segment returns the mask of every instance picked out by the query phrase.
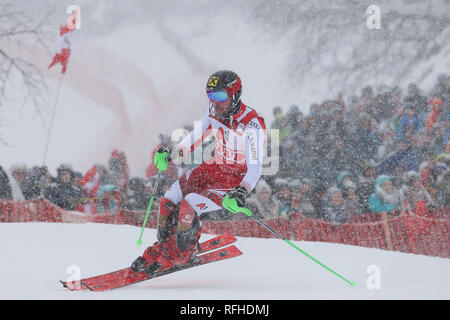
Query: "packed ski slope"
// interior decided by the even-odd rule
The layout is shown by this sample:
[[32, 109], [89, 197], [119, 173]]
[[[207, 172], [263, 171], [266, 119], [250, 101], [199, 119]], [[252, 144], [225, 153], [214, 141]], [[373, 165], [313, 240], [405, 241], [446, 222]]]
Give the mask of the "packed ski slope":
[[[278, 299], [288, 300], [295, 299], [450, 299], [450, 260], [381, 250], [326, 243], [296, 242], [298, 246], [345, 277], [356, 282], [356, 287], [351, 286], [278, 239], [239, 238], [235, 245], [244, 252], [243, 256], [182, 271], [127, 287], [105, 292], [74, 292], [63, 289], [59, 281], [74, 276], [78, 266], [83, 278], [111, 271], [128, 265], [150, 244], [155, 240], [155, 229], [146, 229], [144, 235], [144, 245], [139, 248], [135, 244], [140, 232], [138, 227], [95, 224], [0, 223], [0, 251], [2, 255], [0, 278], [0, 299], [131, 299], [174, 300], [191, 299], [195, 300]], [[369, 289], [367, 283], [374, 284], [373, 264], [379, 269], [380, 289]], [[202, 240], [210, 239], [211, 235], [203, 234]]]

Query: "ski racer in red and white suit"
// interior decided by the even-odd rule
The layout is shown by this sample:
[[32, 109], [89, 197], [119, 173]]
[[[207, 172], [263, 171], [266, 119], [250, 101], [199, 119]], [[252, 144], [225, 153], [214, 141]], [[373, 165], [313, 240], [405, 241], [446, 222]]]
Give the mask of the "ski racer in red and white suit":
[[[166, 199], [172, 203], [177, 204], [184, 200], [200, 215], [205, 212], [222, 209], [221, 204], [222, 199], [225, 194], [238, 186], [244, 187], [246, 192], [250, 193], [257, 183], [260, 177], [262, 169], [262, 156], [265, 126], [264, 121], [255, 110], [241, 103], [239, 111], [231, 117], [230, 121], [223, 121], [207, 113], [202, 117], [201, 130], [194, 130], [181, 141], [176, 147], [184, 153], [192, 151], [202, 143], [203, 139], [211, 133], [215, 136], [214, 157], [207, 160], [199, 166], [186, 172], [181, 178], [172, 185], [166, 193], [162, 201]], [[191, 223], [186, 212], [180, 211], [179, 223]], [[201, 132], [201, 137], [195, 137], [196, 132]]]
[[[161, 199], [158, 217], [158, 243], [151, 247], [150, 254], [144, 253], [143, 257], [150, 262], [155, 256], [158, 262], [167, 268], [173, 265], [185, 263], [195, 255], [200, 234], [201, 226], [198, 218], [202, 213], [222, 209], [222, 199], [227, 194], [236, 199], [239, 205], [244, 206], [245, 198], [256, 185], [261, 175], [263, 162], [263, 152], [266, 130], [264, 120], [256, 111], [241, 102], [240, 97], [242, 91], [241, 80], [233, 71], [219, 71], [210, 76], [206, 89], [210, 102], [208, 110], [203, 116], [201, 123], [176, 146], [175, 152], [184, 155], [194, 151], [211, 134], [215, 137], [214, 156], [193, 169], [187, 171], [175, 182], [171, 186]], [[162, 253], [154, 249], [160, 246], [173, 249], [165, 258], [161, 258]], [[179, 256], [183, 258], [173, 258]]]

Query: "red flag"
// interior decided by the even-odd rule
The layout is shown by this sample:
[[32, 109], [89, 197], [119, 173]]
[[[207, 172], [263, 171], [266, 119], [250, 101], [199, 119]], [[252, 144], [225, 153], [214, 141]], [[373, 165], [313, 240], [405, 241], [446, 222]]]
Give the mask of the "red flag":
[[97, 166], [94, 166], [88, 171], [86, 173], [78, 182], [82, 187], [83, 192], [87, 195], [91, 197], [95, 197], [97, 196], [97, 192], [100, 186], [100, 176], [98, 172]]
[[68, 60], [70, 56], [70, 41], [73, 34], [74, 29], [70, 29], [66, 26], [60, 26], [60, 36], [56, 43], [56, 53], [51, 63], [48, 67], [49, 69], [53, 66], [58, 63], [62, 63], [62, 73], [65, 73], [66, 71]]
[[82, 188], [83, 194], [87, 197], [93, 198], [88, 204], [80, 205], [77, 209], [77, 211], [83, 212], [87, 214], [95, 214], [97, 211], [96, 205], [97, 199], [97, 192], [100, 186], [100, 176], [96, 165], [86, 172], [86, 173], [78, 182]]

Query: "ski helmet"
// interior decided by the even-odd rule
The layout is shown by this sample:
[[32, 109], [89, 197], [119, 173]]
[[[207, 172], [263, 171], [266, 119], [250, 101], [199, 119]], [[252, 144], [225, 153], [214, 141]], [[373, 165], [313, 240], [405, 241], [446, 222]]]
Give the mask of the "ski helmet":
[[[240, 99], [242, 92], [241, 78], [234, 72], [226, 70], [214, 72], [209, 78], [206, 87], [206, 92], [226, 91], [227, 95], [231, 100], [231, 106], [227, 113], [220, 117], [227, 118], [234, 114], [238, 112], [241, 106], [241, 101]], [[212, 105], [210, 102], [210, 114], [213, 110]]]

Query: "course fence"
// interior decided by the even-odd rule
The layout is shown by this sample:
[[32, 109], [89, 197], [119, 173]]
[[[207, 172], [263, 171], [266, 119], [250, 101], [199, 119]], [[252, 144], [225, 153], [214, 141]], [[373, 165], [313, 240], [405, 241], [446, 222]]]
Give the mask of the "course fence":
[[[267, 224], [287, 238], [293, 240], [317, 241], [359, 246], [446, 258], [450, 258], [449, 242], [450, 216], [448, 208], [432, 210], [422, 208], [413, 213], [407, 212], [387, 214], [383, 213], [376, 214], [372, 213], [355, 216], [347, 223], [336, 223], [308, 218], [299, 213], [292, 214], [288, 219], [276, 219], [264, 220]], [[0, 222], [47, 222], [58, 223], [62, 222], [77, 223], [83, 223], [87, 222], [113, 224], [127, 224], [141, 227], [144, 220], [145, 212], [120, 209], [90, 216], [74, 212], [66, 211], [43, 199], [29, 201], [17, 202], [4, 200], [0, 201]], [[228, 232], [236, 236], [247, 237], [267, 238], [274, 237], [269, 231], [252, 219], [213, 221], [209, 220], [202, 221], [202, 232], [220, 234]], [[147, 228], [156, 228], [156, 214], [151, 214], [147, 223]]]

